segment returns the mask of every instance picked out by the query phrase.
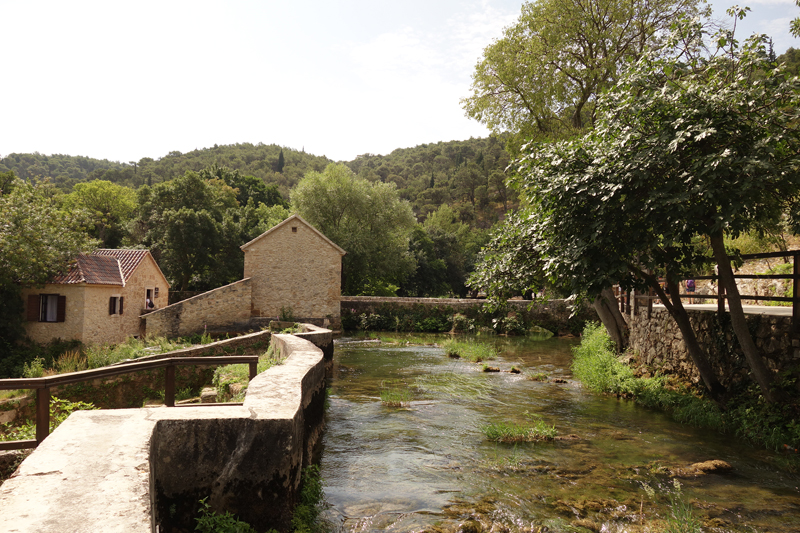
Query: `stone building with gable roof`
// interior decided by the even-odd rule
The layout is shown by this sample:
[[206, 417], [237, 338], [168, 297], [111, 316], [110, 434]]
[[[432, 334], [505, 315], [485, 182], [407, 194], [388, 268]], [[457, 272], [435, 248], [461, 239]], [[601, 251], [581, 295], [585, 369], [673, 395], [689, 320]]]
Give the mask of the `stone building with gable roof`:
[[341, 275], [342, 257], [347, 253], [296, 213], [241, 247], [244, 253], [244, 278], [251, 278], [251, 317], [284, 317], [291, 316], [293, 320], [309, 322], [336, 327], [340, 321]]
[[120, 343], [130, 336], [142, 336], [140, 316], [146, 311], [146, 302], [149, 297], [156, 308], [167, 306], [169, 284], [149, 251], [145, 250], [122, 250], [102, 249], [90, 254], [81, 254], [67, 273], [56, 277], [42, 288], [24, 289], [22, 295], [25, 304], [26, 332], [31, 339], [37, 342], [47, 342], [56, 338], [80, 340], [85, 343]]

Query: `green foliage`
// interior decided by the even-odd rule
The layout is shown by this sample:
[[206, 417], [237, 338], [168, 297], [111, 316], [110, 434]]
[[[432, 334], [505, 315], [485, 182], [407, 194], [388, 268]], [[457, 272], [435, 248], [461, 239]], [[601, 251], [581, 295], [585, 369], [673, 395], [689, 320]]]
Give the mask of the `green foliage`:
[[324, 493], [318, 465], [310, 465], [303, 470], [301, 480], [301, 487], [298, 504], [295, 507], [291, 523], [293, 533], [313, 533], [324, 530], [319, 521], [319, 514], [324, 497]]
[[90, 235], [99, 240], [103, 248], [119, 248], [123, 240], [128, 234], [128, 225], [132, 218], [137, 205], [135, 191], [130, 188], [103, 180], [96, 180], [91, 182], [77, 183], [70, 194], [66, 195], [64, 199], [64, 206], [71, 211], [81, 209], [89, 213]]
[[650, 45], [659, 45], [662, 32], [681, 14], [697, 14], [697, 2], [678, 0], [661, 0], [656, 2], [600, 0], [589, 4], [545, 0], [523, 4], [519, 20], [504, 30], [504, 35], [486, 48], [473, 76], [472, 95], [461, 102], [468, 115], [485, 124], [494, 131], [508, 131], [519, 133], [519, 137], [568, 135], [593, 117], [593, 104], [597, 96], [617, 80], [626, 63], [638, 59]]
[[[242, 401], [246, 390], [250, 380], [248, 364], [237, 364], [233, 365], [218, 366], [215, 370], [212, 381], [213, 386], [217, 389], [218, 401], [224, 402], [227, 401], [235, 402]], [[283, 359], [274, 357], [272, 349], [272, 344], [269, 349], [260, 355], [257, 370], [259, 374], [276, 365], [282, 364]], [[240, 391], [238, 395], [233, 394], [231, 388], [233, 384], [238, 384]]]
[[413, 396], [407, 384], [401, 381], [391, 380], [386, 380], [381, 383], [380, 392], [380, 397], [382, 404], [391, 407], [400, 407], [407, 406], [411, 401]]
[[584, 329], [581, 344], [573, 348], [573, 362], [571, 368], [573, 373], [586, 387], [595, 392], [632, 393], [634, 388], [634, 376], [632, 370], [617, 358], [613, 342], [602, 325], [595, 323], [588, 323]]
[[505, 421], [499, 422], [493, 422], [480, 426], [480, 430], [486, 435], [487, 439], [496, 442], [509, 443], [542, 441], [554, 439], [558, 432], [554, 426], [546, 424], [542, 419], [536, 419], [533, 424], [519, 424]]
[[699, 518], [695, 514], [692, 505], [684, 499], [681, 489], [681, 484], [676, 478], [673, 482], [674, 489], [670, 494], [670, 515], [667, 519], [665, 533], [702, 533], [702, 524]]
[[309, 172], [291, 192], [292, 206], [301, 216], [348, 253], [343, 258], [342, 270], [342, 293], [350, 295], [367, 294], [385, 294], [390, 285], [397, 285], [414, 269], [414, 258], [408, 254], [408, 241], [414, 225], [414, 217], [409, 203], [399, 198], [395, 184], [390, 183], [370, 182], [357, 176], [344, 164], [331, 164], [322, 172]]
[[293, 310], [290, 306], [282, 306], [280, 310], [279, 317], [280, 322], [293, 322], [295, 321], [294, 317]]
[[497, 356], [497, 350], [493, 345], [485, 343], [472, 341], [458, 341], [454, 339], [447, 339], [441, 345], [448, 357], [455, 357], [462, 358], [474, 363], [478, 363], [483, 361], [495, 359]]
[[239, 520], [231, 513], [227, 511], [223, 514], [216, 513], [210, 507], [206, 497], [200, 501], [200, 516], [196, 518], [197, 523], [194, 530], [203, 533], [256, 533], [255, 529], [247, 523]]
[[[54, 396], [50, 401], [50, 433], [54, 430], [72, 413], [79, 410], [92, 410], [97, 409], [93, 404], [81, 401], [73, 402], [66, 400], [60, 399]], [[17, 426], [12, 425], [11, 423], [2, 425], [2, 431], [0, 431], [0, 441], [10, 441], [36, 439], [36, 421], [30, 421]]]

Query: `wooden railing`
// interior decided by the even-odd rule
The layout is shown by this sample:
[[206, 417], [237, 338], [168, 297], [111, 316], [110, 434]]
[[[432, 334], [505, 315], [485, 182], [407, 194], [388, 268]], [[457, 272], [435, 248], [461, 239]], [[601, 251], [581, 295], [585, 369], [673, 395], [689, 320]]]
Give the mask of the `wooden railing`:
[[[212, 366], [234, 364], [249, 364], [249, 378], [254, 379], [257, 372], [258, 355], [234, 356], [183, 357], [167, 358], [139, 362], [135, 361], [96, 369], [37, 378], [16, 378], [0, 380], [0, 390], [36, 390], [36, 438], [31, 440], [11, 441], [0, 441], [0, 451], [9, 450], [35, 448], [48, 436], [50, 423], [50, 388], [60, 386], [147, 370], [165, 368], [165, 395], [164, 404], [169, 407], [175, 407], [175, 366], [203, 365]], [[203, 405], [241, 405], [239, 404], [198, 404]]]
[[[792, 257], [793, 261], [792, 274], [734, 274], [734, 279], [787, 279], [792, 281], [792, 296], [739, 295], [742, 300], [785, 302], [792, 302], [792, 332], [794, 336], [800, 337], [800, 290], [797, 285], [800, 280], [800, 250], [789, 250], [791, 251], [750, 254], [744, 254], [740, 257], [745, 261], [749, 260]], [[640, 299], [647, 299], [648, 311], [648, 319], [651, 313], [653, 301], [659, 299], [652, 289], [649, 294], [637, 295], [632, 299], [629, 293], [617, 293], [621, 313], [630, 313], [632, 305], [635, 311]], [[720, 314], [725, 313], [725, 303], [726, 297], [724, 287], [718, 284], [718, 294], [680, 293], [681, 298], [710, 299], [716, 299], [718, 303], [718, 310]], [[718, 275], [709, 275], [707, 276], [696, 276], [690, 279], [718, 281]]]

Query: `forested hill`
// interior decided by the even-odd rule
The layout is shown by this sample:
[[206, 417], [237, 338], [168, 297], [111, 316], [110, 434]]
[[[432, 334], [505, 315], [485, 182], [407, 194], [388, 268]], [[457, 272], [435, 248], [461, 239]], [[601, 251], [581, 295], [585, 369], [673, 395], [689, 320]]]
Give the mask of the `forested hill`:
[[[453, 205], [463, 221], [484, 227], [489, 226], [514, 204], [514, 199], [505, 184], [505, 169], [510, 161], [502, 138], [491, 137], [420, 145], [414, 148], [398, 149], [385, 156], [365, 154], [346, 164], [358, 175], [372, 181], [395, 182], [402, 197], [410, 201], [416, 213], [423, 218], [442, 204]], [[20, 178], [46, 177], [65, 192], [69, 192], [75, 184], [99, 179], [134, 188], [147, 184], [151, 185], [173, 179], [189, 170], [198, 171], [213, 164], [226, 167], [263, 180], [267, 184], [276, 184], [284, 197], [288, 199], [289, 190], [309, 171], [323, 171], [331, 159], [276, 145], [241, 143], [200, 149], [185, 153], [172, 152], [158, 159], [146, 157], [137, 162], [114, 162], [80, 156], [29, 154], [11, 154], [0, 159], [0, 173], [11, 170]]]
[[0, 159], [0, 172], [14, 171], [16, 175], [24, 179], [38, 176], [47, 177], [62, 190], [69, 192], [76, 183], [100, 179], [135, 188], [145, 184], [151, 185], [173, 179], [189, 170], [198, 171], [213, 164], [239, 170], [242, 174], [258, 177], [268, 184], [276, 183], [284, 195], [309, 170], [321, 171], [332, 161], [325, 157], [316, 156], [276, 145], [242, 143], [195, 150], [184, 154], [174, 151], [158, 159], [146, 157], [136, 162], [113, 162], [80, 156], [29, 154], [12, 154]]

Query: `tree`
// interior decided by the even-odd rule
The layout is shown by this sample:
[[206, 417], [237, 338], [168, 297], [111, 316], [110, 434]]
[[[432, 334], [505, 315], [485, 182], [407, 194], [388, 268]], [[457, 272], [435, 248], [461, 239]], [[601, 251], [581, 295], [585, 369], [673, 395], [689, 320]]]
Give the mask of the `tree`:
[[239, 170], [232, 170], [227, 167], [214, 164], [200, 171], [200, 177], [207, 180], [214, 179], [220, 180], [230, 187], [236, 190], [236, 196], [238, 203], [242, 206], [247, 205], [252, 198], [255, 206], [263, 203], [268, 206], [278, 205], [288, 209], [289, 204], [282, 196], [275, 184], [266, 185], [261, 179], [241, 174]]
[[[796, 37], [800, 37], [800, 17], [797, 17], [790, 22], [790, 31], [792, 35]], [[800, 8], [800, 0], [795, 0], [795, 4]]]
[[343, 164], [329, 164], [323, 172], [308, 172], [291, 192], [292, 209], [347, 252], [343, 259], [343, 293], [351, 295], [364, 294], [393, 294], [398, 286], [414, 267], [413, 257], [408, 252], [409, 240], [415, 221], [410, 205], [399, 197], [394, 183], [372, 182], [359, 178]]
[[57, 191], [50, 183], [33, 180], [27, 183], [15, 178], [7, 181], [0, 195], [0, 297], [0, 356], [5, 357], [11, 350], [22, 332], [22, 301], [20, 297], [20, 288], [28, 286], [42, 286], [54, 276], [66, 271], [79, 253], [92, 251], [97, 243], [87, 233], [88, 218], [83, 210], [66, 211], [60, 208]]
[[179, 291], [210, 289], [233, 281], [241, 277], [243, 259], [231, 249], [242, 244], [237, 221], [231, 218], [229, 210], [237, 211], [239, 206], [236, 197], [236, 191], [218, 179], [204, 180], [198, 173], [187, 171], [184, 175], [152, 187], [144, 186], [138, 190], [138, 215], [135, 221], [135, 232], [139, 242], [149, 247], [171, 284]]
[[[710, 244], [729, 303], [732, 325], [753, 374], [765, 398], [776, 400], [771, 371], [765, 366], [749, 334], [723, 235], [734, 236], [773, 221], [800, 193], [800, 81], [770, 60], [762, 37], [752, 37], [740, 48], [730, 32], [722, 31], [714, 39], [720, 48], [710, 55], [693, 53], [705, 49], [701, 26], [684, 22], [676, 35], [689, 45], [667, 59], [647, 54], [599, 101], [597, 129], [575, 141], [533, 145], [519, 163], [521, 173], [516, 184], [531, 211], [525, 222], [531, 226], [546, 273], [569, 284], [574, 292], [582, 290], [597, 297], [614, 282], [629, 288], [653, 287], [682, 331], [688, 350], [712, 395], [721, 389], [697, 342], [678, 295], [680, 279], [710, 260], [695, 245], [698, 234]], [[664, 273], [670, 294], [662, 290], [654, 274]]]
[[131, 219], [136, 208], [136, 194], [133, 189], [104, 180], [96, 180], [83, 183], [77, 183], [70, 194], [66, 195], [64, 201], [65, 207], [70, 210], [81, 209], [85, 210], [89, 215], [92, 226], [90, 233], [93, 237], [99, 239], [103, 248], [118, 248], [127, 233], [127, 226]]
[[461, 102], [468, 116], [480, 121], [496, 132], [509, 131], [525, 137], [542, 134], [550, 136], [574, 129], [580, 129], [594, 117], [593, 100], [618, 79], [626, 62], [638, 59], [649, 47], [657, 47], [664, 32], [679, 15], [698, 13], [697, 0], [540, 0], [524, 3], [519, 21], [504, 30], [503, 36], [486, 48], [473, 76], [472, 94]]

